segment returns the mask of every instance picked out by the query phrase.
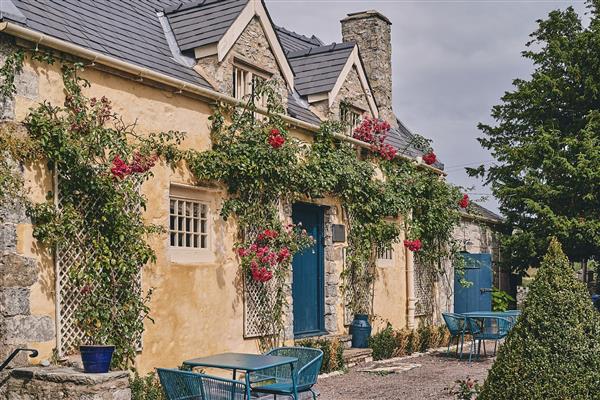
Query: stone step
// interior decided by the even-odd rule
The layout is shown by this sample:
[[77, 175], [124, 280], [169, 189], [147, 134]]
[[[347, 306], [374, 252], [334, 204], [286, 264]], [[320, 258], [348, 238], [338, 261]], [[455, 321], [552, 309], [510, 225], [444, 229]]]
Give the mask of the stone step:
[[351, 368], [355, 366], [371, 362], [374, 360], [372, 356], [373, 350], [369, 348], [366, 349], [350, 348], [345, 350], [343, 354], [345, 365], [347, 368]]
[[[351, 348], [352, 335], [325, 335], [321, 336], [318, 336], [307, 338], [310, 339], [319, 339], [332, 341], [333, 340], [338, 340], [345, 350]], [[296, 342], [300, 342], [304, 339], [298, 339], [300, 340], [296, 340]]]

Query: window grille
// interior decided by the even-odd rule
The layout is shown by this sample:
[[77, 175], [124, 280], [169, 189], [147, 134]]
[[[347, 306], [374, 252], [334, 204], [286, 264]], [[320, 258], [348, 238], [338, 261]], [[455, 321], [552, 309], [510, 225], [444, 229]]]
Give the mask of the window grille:
[[[255, 96], [257, 84], [266, 80], [264, 76], [258, 74], [248, 69], [244, 69], [238, 66], [234, 66], [233, 71], [233, 97], [239, 100], [246, 100], [251, 96]], [[259, 98], [255, 99], [255, 106], [266, 108], [267, 104], [266, 96], [262, 95]]]
[[170, 239], [170, 246], [176, 248], [199, 249], [208, 249], [208, 206], [200, 202], [170, 197], [170, 225], [169, 229]]
[[354, 130], [360, 125], [362, 118], [362, 113], [357, 109], [353, 107], [347, 105], [341, 107], [340, 112], [340, 120], [345, 124], [347, 128], [346, 133], [349, 136], [353, 136]]
[[392, 260], [393, 258], [393, 252], [392, 248], [380, 248], [378, 251], [378, 260]]
[[[72, 275], [77, 267], [96, 256], [89, 233], [82, 225], [73, 236], [59, 244], [55, 250], [55, 277], [57, 350], [59, 357], [74, 353], [85, 338], [84, 332], [75, 324], [75, 317], [78, 307], [81, 303], [84, 295], [72, 279]], [[79, 195], [73, 205], [77, 210], [85, 215], [85, 219], [89, 219], [97, 212], [100, 205], [98, 199]], [[73, 203], [73, 197], [67, 201], [61, 192], [62, 182], [67, 184], [67, 178], [57, 173], [54, 181], [55, 203], [59, 211], [68, 203]], [[133, 290], [141, 294], [141, 268], [137, 280], [131, 283]], [[140, 211], [140, 204], [132, 201], [129, 205], [132, 210]], [[137, 341], [139, 350], [141, 348], [141, 337], [132, 339]], [[141, 179], [135, 183], [139, 188], [142, 183]]]

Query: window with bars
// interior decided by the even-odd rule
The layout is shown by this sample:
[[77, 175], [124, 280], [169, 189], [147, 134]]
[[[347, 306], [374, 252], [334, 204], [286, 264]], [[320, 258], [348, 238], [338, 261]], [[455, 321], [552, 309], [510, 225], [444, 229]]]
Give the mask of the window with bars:
[[393, 258], [393, 252], [392, 248], [380, 248], [378, 251], [378, 260], [392, 260]]
[[169, 242], [171, 248], [196, 249], [200, 250], [208, 248], [208, 208], [207, 204], [193, 200], [174, 197], [170, 197], [170, 204]]
[[340, 108], [340, 120], [345, 124], [347, 129], [346, 134], [352, 137], [354, 129], [360, 125], [362, 118], [362, 112], [356, 108], [346, 105]]
[[[266, 81], [268, 78], [265, 74], [261, 74], [249, 68], [244, 68], [234, 64], [233, 73], [233, 97], [239, 100], [246, 100], [251, 96], [255, 95], [256, 88], [258, 83]], [[255, 105], [257, 106], [266, 108], [267, 104], [266, 96], [261, 96], [255, 100]]]

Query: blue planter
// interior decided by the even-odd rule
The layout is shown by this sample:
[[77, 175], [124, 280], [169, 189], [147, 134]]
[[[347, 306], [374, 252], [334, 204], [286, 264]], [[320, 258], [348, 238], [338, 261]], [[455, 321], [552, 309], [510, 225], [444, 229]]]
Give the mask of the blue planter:
[[356, 314], [352, 323], [350, 327], [350, 332], [352, 335], [352, 348], [368, 348], [368, 341], [371, 334], [372, 327], [369, 322], [368, 315], [364, 314]]
[[114, 350], [114, 346], [99, 346], [93, 345], [91, 346], [80, 346], [80, 351], [85, 373], [105, 373], [109, 372]]

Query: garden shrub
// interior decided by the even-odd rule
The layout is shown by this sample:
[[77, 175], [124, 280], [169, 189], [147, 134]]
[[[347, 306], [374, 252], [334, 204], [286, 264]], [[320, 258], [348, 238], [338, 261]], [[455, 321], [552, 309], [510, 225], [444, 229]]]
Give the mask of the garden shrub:
[[155, 373], [150, 373], [143, 377], [136, 372], [135, 372], [134, 376], [130, 378], [131, 396], [131, 400], [167, 400], [159, 381]]
[[395, 355], [398, 345], [396, 334], [393, 329], [392, 325], [388, 322], [385, 328], [373, 335], [369, 339], [369, 346], [373, 351], [372, 355], [374, 360], [379, 360], [391, 358]]
[[502, 347], [485, 383], [479, 400], [511, 400], [518, 399], [539, 400], [580, 399], [600, 399], [600, 316], [591, 303], [587, 290], [582, 282], [578, 281], [558, 241], [553, 239], [536, 277], [530, 288], [521, 316]]
[[306, 339], [295, 343], [299, 346], [319, 349], [323, 351], [323, 361], [320, 373], [329, 373], [334, 371], [343, 370], [345, 366], [343, 355], [343, 345], [336, 339]]
[[428, 324], [420, 324], [417, 329], [418, 337], [418, 343], [417, 352], [426, 352], [429, 348], [434, 347], [435, 343], [436, 342], [432, 342], [433, 336], [433, 327]]

